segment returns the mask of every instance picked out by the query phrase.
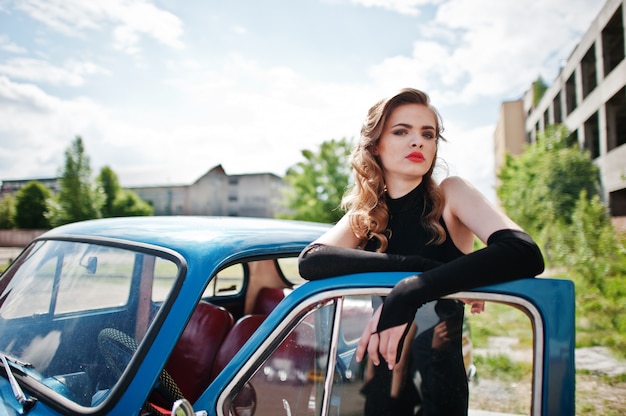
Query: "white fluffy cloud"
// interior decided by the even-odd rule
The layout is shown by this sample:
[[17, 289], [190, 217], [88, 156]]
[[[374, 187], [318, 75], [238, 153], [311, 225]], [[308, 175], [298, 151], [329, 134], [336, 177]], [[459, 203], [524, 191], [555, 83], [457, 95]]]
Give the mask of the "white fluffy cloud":
[[[107, 47], [99, 50], [118, 55], [94, 56], [84, 49], [68, 55], [55, 56], [56, 48], [25, 47], [22, 42], [0, 31], [0, 83], [0, 179], [54, 175], [62, 160], [64, 150], [76, 135], [82, 135], [95, 170], [109, 164], [118, 174], [123, 185], [175, 183], [190, 183], [216, 164], [223, 164], [228, 173], [269, 171], [280, 174], [299, 160], [300, 149], [314, 149], [324, 140], [356, 137], [368, 107], [379, 98], [407, 85], [425, 88], [443, 113], [450, 143], [443, 145], [441, 155], [449, 162], [451, 173], [465, 176], [487, 194], [492, 193], [493, 175], [492, 137], [497, 115], [495, 103], [521, 96], [539, 74], [551, 80], [558, 70], [559, 61], [567, 57], [601, 7], [586, 0], [515, 1], [511, 0], [412, 0], [401, 1], [353, 0], [326, 0], [363, 7], [384, 9], [389, 14], [416, 20], [414, 34], [405, 50], [401, 48], [364, 67], [354, 67], [355, 79], [333, 78], [327, 70], [338, 62], [316, 62], [326, 75], [317, 77], [316, 71], [298, 72], [299, 62], [285, 60], [293, 50], [280, 51], [280, 64], [264, 63], [245, 54], [242, 44], [233, 44], [225, 55], [217, 55], [217, 40], [192, 50], [183, 35], [192, 31], [192, 21], [145, 0], [92, 2], [77, 0], [15, 0], [12, 12], [22, 11], [40, 26], [85, 46], [94, 33], [106, 39]], [[116, 65], [129, 56], [148, 55], [145, 39], [149, 38], [162, 47], [140, 74], [150, 78], [151, 83], [134, 92], [135, 85], [127, 84]], [[255, 31], [251, 21], [233, 19], [223, 24], [226, 30], [249, 42]], [[114, 98], [95, 95], [101, 80], [113, 80]], [[473, 120], [471, 112], [484, 107], [481, 121]], [[251, 19], [263, 23], [261, 15]]]
[[30, 17], [55, 30], [70, 36], [82, 36], [84, 31], [95, 30], [103, 30], [112, 26], [111, 30], [115, 47], [130, 54], [136, 54], [139, 49], [138, 45], [141, 35], [146, 35], [168, 46], [175, 48], [180, 48], [184, 46], [180, 39], [183, 32], [182, 23], [178, 17], [171, 13], [157, 7], [153, 4], [144, 0], [127, 1], [123, 0], [92, 1], [72, 0], [21, 0], [16, 2], [15, 7], [27, 13]]

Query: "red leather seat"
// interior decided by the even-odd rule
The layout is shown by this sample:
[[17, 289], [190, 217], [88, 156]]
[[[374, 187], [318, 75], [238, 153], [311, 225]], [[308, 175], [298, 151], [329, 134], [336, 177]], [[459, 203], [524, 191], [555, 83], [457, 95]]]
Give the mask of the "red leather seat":
[[284, 288], [278, 288], [264, 287], [259, 290], [255, 301], [253, 309], [252, 314], [268, 315], [278, 304], [285, 297]]
[[265, 315], [246, 315], [238, 320], [227, 335], [215, 359], [215, 362], [213, 367], [212, 378], [213, 379], [220, 373], [233, 357], [250, 337], [258, 328], [265, 319]]
[[201, 301], [197, 306], [192, 316], [174, 349], [165, 367], [176, 383], [183, 394], [191, 403], [195, 402], [200, 395], [210, 383], [215, 359], [225, 338], [233, 326], [233, 316], [224, 308]]

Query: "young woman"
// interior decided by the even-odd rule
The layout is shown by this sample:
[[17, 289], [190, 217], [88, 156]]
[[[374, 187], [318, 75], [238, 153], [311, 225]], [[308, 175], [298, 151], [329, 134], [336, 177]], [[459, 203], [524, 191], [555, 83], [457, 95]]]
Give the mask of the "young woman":
[[[310, 280], [351, 273], [371, 271], [414, 271], [423, 273], [400, 281], [376, 310], [362, 335], [357, 350], [357, 359], [362, 360], [366, 354], [376, 367], [386, 367], [390, 373], [400, 361], [405, 338], [411, 329], [416, 310], [426, 303], [455, 292], [542, 273], [544, 267], [542, 255], [533, 240], [471, 185], [460, 177], [448, 177], [438, 185], [432, 177], [443, 127], [440, 116], [424, 92], [414, 89], [403, 89], [394, 96], [380, 101], [371, 108], [361, 131], [361, 137], [352, 154], [351, 161], [355, 176], [355, 184], [344, 197], [342, 204], [348, 213], [332, 228], [301, 252], [299, 266], [301, 275]], [[460, 346], [458, 327], [451, 324], [462, 319], [463, 308], [457, 309], [449, 327], [438, 326], [432, 340], [433, 351], [437, 340]], [[424, 414], [462, 414], [467, 412], [467, 382], [464, 387], [457, 384], [447, 386], [452, 389], [460, 389], [458, 410], [430, 407], [425, 403], [435, 398], [423, 398]], [[397, 398], [389, 388], [390, 399], [370, 413], [389, 414]], [[472, 252], [474, 235], [487, 245], [484, 249]], [[445, 394], [446, 387], [439, 386], [432, 394]], [[473, 311], [481, 311], [482, 304], [473, 304]]]

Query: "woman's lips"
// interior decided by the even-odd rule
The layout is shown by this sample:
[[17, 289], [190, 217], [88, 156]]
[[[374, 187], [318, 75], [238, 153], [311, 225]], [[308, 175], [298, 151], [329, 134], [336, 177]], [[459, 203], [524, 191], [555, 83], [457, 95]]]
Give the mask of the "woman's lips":
[[425, 159], [422, 153], [418, 152], [413, 152], [406, 156], [406, 160], [407, 159], [413, 162], [424, 162]]

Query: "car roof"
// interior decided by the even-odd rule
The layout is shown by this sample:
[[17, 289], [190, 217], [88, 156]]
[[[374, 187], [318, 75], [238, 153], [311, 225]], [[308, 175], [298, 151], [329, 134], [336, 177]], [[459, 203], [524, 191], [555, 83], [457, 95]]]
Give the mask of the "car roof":
[[43, 234], [40, 238], [107, 239], [123, 242], [144, 244], [166, 248], [179, 253], [188, 259], [199, 256], [230, 257], [237, 254], [251, 256], [259, 256], [283, 253], [293, 253], [300, 250], [328, 229], [329, 225], [317, 223], [287, 220], [237, 217], [175, 216], [148, 216], [146, 217], [134, 217], [112, 218], [83, 221], [60, 226]]

